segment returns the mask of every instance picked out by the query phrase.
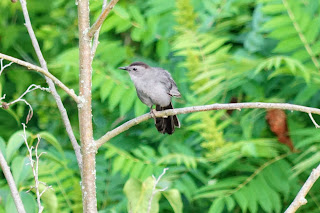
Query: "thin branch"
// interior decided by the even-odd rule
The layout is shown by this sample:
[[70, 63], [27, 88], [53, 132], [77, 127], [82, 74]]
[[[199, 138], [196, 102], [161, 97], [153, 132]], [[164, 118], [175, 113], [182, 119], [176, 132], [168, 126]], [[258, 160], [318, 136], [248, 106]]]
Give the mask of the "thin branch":
[[3, 65], [3, 60], [5, 59], [1, 59], [0, 62], [0, 75], [1, 75], [5, 68], [11, 66], [11, 65], [13, 62], [8, 63], [10, 64]]
[[113, 8], [119, 0], [111, 0], [109, 4], [107, 6], [102, 12], [95, 23], [92, 26], [89, 30], [88, 32], [88, 36], [91, 38], [93, 37], [96, 32], [101, 26], [108, 15]]
[[[65, 109], [63, 104], [61, 98], [57, 92], [53, 81], [48, 77], [46, 76], [46, 80], [52, 94], [56, 102], [57, 106], [59, 110], [68, 135], [74, 150], [75, 150], [75, 153], [80, 170], [82, 170], [82, 157], [80, 147], [75, 137], [66, 109]], [[25, 25], [28, 31], [31, 41], [40, 63], [42, 68], [48, 72], [48, 70], [46, 62], [43, 56], [39, 45], [32, 27], [27, 7], [26, 2], [25, 0], [20, 0], [25, 21]], [[81, 99], [82, 98], [78, 97], [80, 99], [79, 103], [82, 103]]]
[[33, 84], [31, 85], [30, 85], [24, 93], [17, 99], [7, 104], [9, 106], [16, 103], [16, 102], [23, 101], [25, 100], [23, 99], [22, 99], [25, 95], [37, 89], [41, 89], [40, 90], [49, 92], [49, 89], [47, 88], [42, 87], [38, 85]]
[[155, 182], [154, 183], [153, 190], [152, 188], [152, 193], [148, 202], [148, 206], [147, 213], [150, 213], [152, 204], [152, 201], [157, 192], [165, 191], [168, 187], [166, 187], [162, 189], [156, 189], [156, 188], [159, 183], [161, 179], [165, 174], [166, 172], [169, 168], [164, 168], [163, 171], [158, 178], [154, 178], [156, 177], [153, 175], [152, 176]]
[[[5, 59], [9, 61], [13, 62], [20, 65], [32, 70], [36, 71], [51, 79], [54, 83], [66, 92], [72, 98], [73, 98], [76, 103], [81, 103], [81, 101], [79, 97], [75, 94], [74, 90], [70, 89], [65, 85], [57, 78], [53, 75], [47, 70], [38, 66], [32, 64], [16, 58], [0, 53], [0, 58]], [[1, 68], [0, 75], [1, 75], [2, 70]], [[11, 62], [10, 64], [12, 64]]]
[[307, 202], [306, 198], [305, 198], [307, 194], [310, 190], [314, 183], [316, 182], [320, 175], [320, 163], [317, 168], [313, 170], [307, 180], [302, 187], [294, 200], [285, 212], [286, 213], [293, 213], [297, 211], [299, 207], [306, 204]]
[[9, 167], [0, 149], [0, 164], [1, 168], [9, 186], [12, 197], [16, 206], [18, 212], [21, 213], [26, 213], [23, 204], [16, 186], [11, 172]]
[[[240, 103], [218, 104], [206, 105], [172, 109], [168, 110], [160, 111], [155, 111], [153, 116], [160, 117], [164, 117], [179, 114], [185, 114], [195, 112], [217, 110], [239, 110], [247, 108], [253, 108], [276, 109], [280, 109], [294, 111], [299, 111], [307, 113], [312, 113], [320, 115], [320, 109], [302, 106], [293, 104], [281, 103], [266, 103], [257, 102], [253, 103]], [[134, 126], [153, 117], [150, 113], [148, 113], [131, 120], [108, 132], [96, 141], [97, 149], [112, 138], [116, 136]]]
[[320, 127], [316, 122], [313, 117], [311, 113], [308, 113], [311, 120], [315, 126], [316, 128], [320, 128]]
[[315, 54], [312, 49], [303, 33], [301, 28], [297, 22], [295, 16], [290, 8], [289, 4], [288, 4], [287, 0], [282, 0], [284, 5], [293, 24], [295, 29], [297, 32], [301, 41], [303, 44], [307, 52], [310, 56], [312, 60], [313, 63], [318, 70], [319, 72], [320, 70], [320, 65], [315, 55]]
[[0, 96], [0, 101], [4, 99], [5, 99], [6, 94], [4, 94], [1, 98]]
[[[94, 35], [91, 51], [91, 60], [93, 60], [97, 47], [99, 43], [99, 35], [101, 27], [101, 25], [96, 32], [95, 31]], [[102, 11], [106, 8], [107, 4], [107, 0], [103, 0]]]
[[28, 114], [26, 118], [26, 123], [28, 123], [31, 119], [33, 115], [33, 109], [30, 103], [24, 99], [23, 98], [25, 95], [37, 89], [42, 89], [40, 90], [49, 92], [49, 89], [47, 88], [42, 87], [38, 85], [32, 84], [27, 89], [19, 98], [9, 103], [7, 103], [3, 102], [0, 107], [5, 109], [9, 108], [9, 106], [14, 104], [18, 102], [24, 102], [28, 107], [29, 105], [29, 110]]
[[[48, 186], [44, 183], [39, 181], [38, 175], [39, 173], [39, 161], [40, 157], [43, 153], [42, 152], [39, 156], [38, 153], [38, 147], [41, 139], [39, 135], [37, 135], [38, 140], [35, 148], [31, 146], [31, 147], [28, 145], [26, 133], [26, 125], [23, 123], [22, 122], [23, 128], [23, 132], [22, 136], [26, 145], [28, 152], [28, 157], [30, 161], [30, 165], [33, 173], [35, 184], [35, 186], [31, 186], [31, 187], [28, 191], [35, 189], [37, 199], [38, 209], [38, 213], [40, 213], [42, 212], [44, 208], [41, 204], [41, 197], [44, 192], [48, 189], [53, 188], [50, 186]], [[43, 184], [48, 187], [46, 187], [41, 193], [39, 187], [40, 183]], [[33, 160], [33, 156], [32, 151], [34, 148], [36, 160]]]

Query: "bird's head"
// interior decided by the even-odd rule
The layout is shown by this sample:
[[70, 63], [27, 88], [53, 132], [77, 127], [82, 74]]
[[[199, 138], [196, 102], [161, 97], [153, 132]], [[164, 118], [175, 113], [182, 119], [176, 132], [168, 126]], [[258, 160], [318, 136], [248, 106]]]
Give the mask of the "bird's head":
[[141, 74], [146, 72], [146, 71], [151, 67], [146, 64], [142, 62], [134, 62], [128, 66], [123, 67], [119, 67], [119, 69], [125, 70], [129, 72], [131, 74]]

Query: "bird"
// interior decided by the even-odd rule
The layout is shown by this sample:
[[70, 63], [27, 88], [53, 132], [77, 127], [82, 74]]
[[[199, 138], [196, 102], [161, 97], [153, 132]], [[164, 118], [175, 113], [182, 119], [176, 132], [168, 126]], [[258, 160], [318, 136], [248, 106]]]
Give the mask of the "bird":
[[[132, 63], [128, 66], [123, 67], [119, 67], [119, 69], [126, 70], [134, 84], [139, 100], [150, 108], [150, 112], [153, 113], [153, 106], [155, 105], [156, 111], [160, 111], [169, 109], [173, 109], [171, 98], [176, 97], [180, 98], [181, 96], [177, 86], [170, 73], [166, 70], [159, 67], [152, 67], [143, 62], [138, 61]], [[172, 115], [167, 117], [155, 118], [155, 125], [157, 129], [160, 133], [166, 134], [166, 133], [170, 135], [174, 132], [176, 127], [180, 129], [180, 121], [176, 115]]]

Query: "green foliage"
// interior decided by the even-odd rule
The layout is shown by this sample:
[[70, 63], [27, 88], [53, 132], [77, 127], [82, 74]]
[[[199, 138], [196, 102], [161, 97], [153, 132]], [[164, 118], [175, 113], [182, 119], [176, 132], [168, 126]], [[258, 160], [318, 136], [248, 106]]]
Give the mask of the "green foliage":
[[[147, 107], [140, 102], [128, 74], [116, 68], [137, 61], [143, 61], [153, 66], [160, 66], [171, 72], [183, 97], [174, 101], [174, 106], [179, 107], [217, 103], [262, 101], [267, 102], [284, 102], [316, 107], [320, 105], [319, 87], [320, 83], [319, 60], [320, 49], [319, 0], [259, 0], [215, 1], [173, 0], [119, 1], [101, 28], [100, 41], [93, 63], [92, 94], [94, 133], [95, 138], [127, 121], [148, 111]], [[202, 112], [179, 116], [182, 126], [171, 136], [158, 134], [151, 120], [138, 125], [119, 135], [103, 146], [97, 155], [97, 187], [98, 209], [102, 212], [145, 212], [154, 182], [152, 175], [158, 177], [164, 168], [170, 167], [157, 188], [169, 187], [166, 191], [156, 193], [152, 206], [152, 212], [284, 212], [313, 168], [319, 164], [319, 134], [306, 114], [286, 111], [289, 134], [297, 151], [291, 153], [285, 145], [279, 143], [276, 137], [270, 130], [265, 118], [266, 110], [243, 110]], [[34, 109], [34, 116], [28, 124], [27, 138], [30, 145], [35, 144], [37, 132], [41, 135], [40, 151], [48, 153], [40, 157], [39, 179], [55, 188], [43, 194], [42, 201], [47, 212], [80, 212], [82, 207], [81, 200], [80, 175], [73, 151], [52, 97], [41, 91], [34, 91], [25, 97]], [[27, 2], [32, 23], [51, 72], [78, 93], [78, 61], [77, 8], [73, 1], [60, 0], [52, 2], [38, 1]], [[37, 211], [34, 192], [24, 193], [33, 183], [30, 167], [25, 165], [28, 161], [24, 144], [20, 134], [29, 108], [22, 102], [12, 106], [8, 110], [0, 109], [0, 148], [8, 162], [23, 200], [31, 212]], [[25, 29], [19, 4], [12, 4], [8, 1], [0, 1], [1, 26], [0, 35], [0, 52], [37, 64], [37, 60]], [[6, 93], [6, 98], [0, 102], [9, 102], [20, 96], [31, 83], [45, 86], [45, 81], [38, 73], [28, 72], [20, 66], [12, 65], [0, 77], [0, 98]], [[14, 207], [6, 182], [0, 177], [0, 212], [13, 212]], [[59, 90], [67, 110], [77, 138], [79, 137], [77, 107], [65, 93]], [[319, 212], [319, 184], [315, 184], [311, 190], [307, 205], [301, 207], [301, 212]], [[102, 1], [90, 1], [92, 24], [100, 14]]]
[[[148, 177], [144, 182], [131, 178], [127, 181], [124, 187], [124, 191], [128, 199], [128, 212], [139, 212], [143, 213], [148, 212], [159, 212], [159, 201], [162, 194], [169, 201], [175, 213], [179, 213], [182, 212], [182, 202], [180, 194], [177, 190], [173, 189], [166, 191], [156, 191], [160, 189], [153, 189], [156, 181], [153, 177]], [[151, 211], [148, 211], [149, 207]], [[151, 207], [148, 206], [151, 205]]]

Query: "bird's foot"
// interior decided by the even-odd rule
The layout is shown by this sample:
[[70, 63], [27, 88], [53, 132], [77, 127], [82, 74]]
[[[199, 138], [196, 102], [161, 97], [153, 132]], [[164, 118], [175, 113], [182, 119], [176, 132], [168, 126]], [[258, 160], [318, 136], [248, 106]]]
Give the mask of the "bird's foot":
[[157, 111], [155, 109], [151, 109], [150, 112], [150, 113], [152, 117], [152, 118], [156, 119], [155, 112]]

